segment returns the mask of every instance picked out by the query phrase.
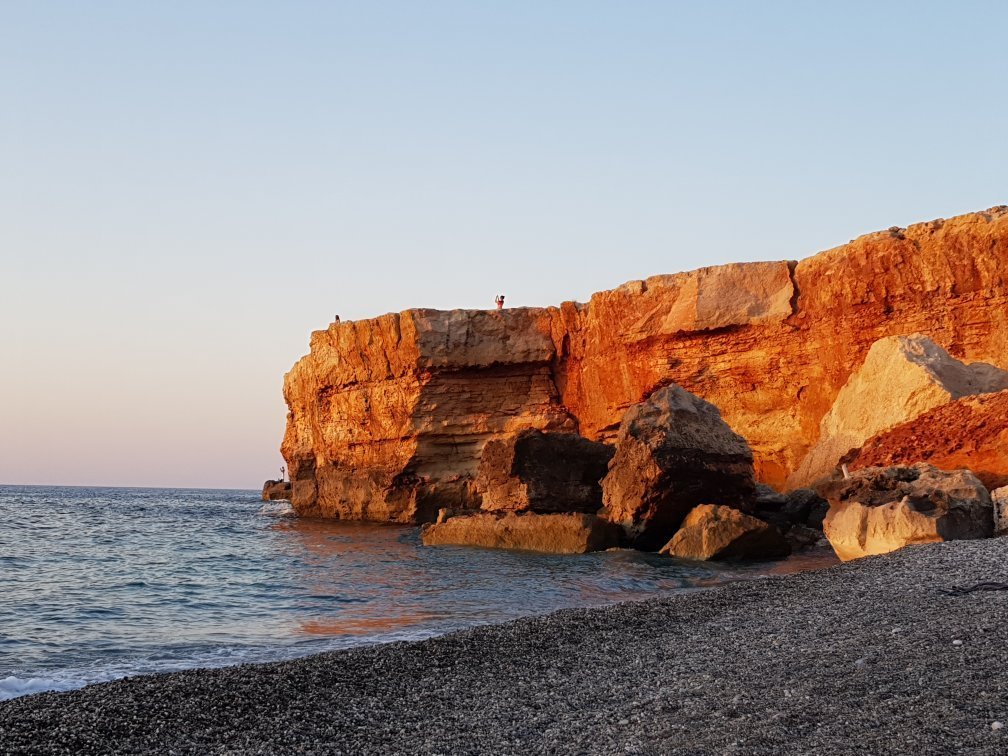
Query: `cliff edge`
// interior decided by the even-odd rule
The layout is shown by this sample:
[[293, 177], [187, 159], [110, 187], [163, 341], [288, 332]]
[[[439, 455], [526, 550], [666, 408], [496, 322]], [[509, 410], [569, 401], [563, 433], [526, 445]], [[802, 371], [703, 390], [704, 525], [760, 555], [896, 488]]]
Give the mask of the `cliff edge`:
[[878, 338], [914, 333], [926, 334], [960, 360], [1008, 367], [1008, 206], [981, 212], [874, 233], [803, 260], [723, 265], [636, 281], [593, 295], [587, 304], [567, 302], [558, 307], [487, 310], [410, 310], [363, 321], [336, 323], [312, 334], [310, 352], [285, 376], [284, 392], [289, 411], [282, 451], [292, 475], [292, 504], [301, 515], [402, 522], [431, 522], [440, 507], [477, 507], [480, 500], [473, 483], [484, 443], [529, 428], [577, 432], [592, 440], [612, 441], [625, 410], [662, 386], [675, 383], [717, 406], [726, 422], [750, 442], [760, 481], [780, 487], [818, 440], [820, 421]]

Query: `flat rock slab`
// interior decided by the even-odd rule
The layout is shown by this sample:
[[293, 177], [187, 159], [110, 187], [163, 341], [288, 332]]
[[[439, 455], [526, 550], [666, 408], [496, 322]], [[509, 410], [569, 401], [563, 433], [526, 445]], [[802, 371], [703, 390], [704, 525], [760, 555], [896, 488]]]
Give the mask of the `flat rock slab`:
[[561, 554], [582, 554], [618, 546], [622, 535], [620, 528], [594, 515], [578, 514], [487, 514], [457, 516], [425, 526], [422, 531], [422, 539], [425, 546], [468, 546], [488, 548], [522, 550]]
[[40, 694], [0, 704], [0, 742], [7, 753], [60, 754], [129, 753], [354, 754], [474, 754], [478, 753], [625, 754], [1003, 754], [1008, 751], [1008, 676], [1003, 674], [1008, 637], [1008, 590], [948, 596], [941, 589], [984, 581], [1008, 581], [1008, 538], [929, 545], [800, 575], [741, 582], [706, 591], [604, 608], [573, 610], [455, 633], [421, 642], [372, 646], [280, 663], [126, 679], [67, 693]]

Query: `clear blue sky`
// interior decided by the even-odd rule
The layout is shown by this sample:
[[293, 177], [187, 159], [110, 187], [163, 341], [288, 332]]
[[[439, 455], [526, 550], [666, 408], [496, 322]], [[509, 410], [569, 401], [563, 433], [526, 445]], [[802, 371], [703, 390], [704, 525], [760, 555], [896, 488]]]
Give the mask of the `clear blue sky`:
[[452, 2], [2, 1], [0, 7], [0, 481], [72, 484], [254, 486], [279, 469], [283, 426], [282, 375], [337, 311], [345, 320], [413, 307], [488, 307], [501, 290], [511, 305], [551, 305], [643, 276], [730, 261], [802, 257], [869, 231], [1008, 203], [1008, 102], [1002, 81], [1008, 69], [1008, 3], [894, 3]]

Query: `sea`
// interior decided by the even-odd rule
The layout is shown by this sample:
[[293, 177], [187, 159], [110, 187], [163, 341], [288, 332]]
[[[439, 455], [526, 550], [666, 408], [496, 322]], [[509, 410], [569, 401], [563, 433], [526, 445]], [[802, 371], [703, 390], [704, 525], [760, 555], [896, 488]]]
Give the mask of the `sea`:
[[0, 700], [47, 690], [66, 690], [131, 675], [286, 659], [363, 644], [420, 639], [458, 629], [571, 607], [594, 606], [701, 589], [731, 581], [824, 566], [817, 558], [746, 566], [683, 562], [626, 549], [576, 556], [450, 547], [424, 548], [415, 527], [296, 518], [286, 502], [262, 502], [258, 491], [0, 486]]

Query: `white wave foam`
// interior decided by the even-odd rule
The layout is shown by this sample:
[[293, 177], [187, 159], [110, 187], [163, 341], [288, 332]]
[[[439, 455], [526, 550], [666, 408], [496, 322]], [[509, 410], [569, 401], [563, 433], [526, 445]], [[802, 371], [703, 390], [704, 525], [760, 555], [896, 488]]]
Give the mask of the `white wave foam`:
[[257, 513], [262, 516], [285, 517], [293, 517], [295, 513], [291, 505], [288, 501], [280, 500], [265, 502], [260, 508]]
[[33, 676], [29, 673], [0, 679], [0, 701], [40, 692], [73, 690], [92, 684], [106, 682], [130, 676], [173, 672], [198, 668], [217, 668], [249, 663], [264, 663], [294, 659], [319, 653], [379, 643], [422, 640], [464, 626], [460, 624], [444, 627], [394, 631], [365, 638], [334, 637], [324, 640], [278, 646], [225, 646], [177, 651], [167, 656], [96, 661], [93, 666], [46, 670], [43, 676]]
[[0, 701], [7, 700], [29, 694], [50, 691], [68, 691], [84, 686], [89, 681], [82, 679], [58, 677], [50, 678], [39, 677], [21, 678], [9, 676], [0, 681]]

